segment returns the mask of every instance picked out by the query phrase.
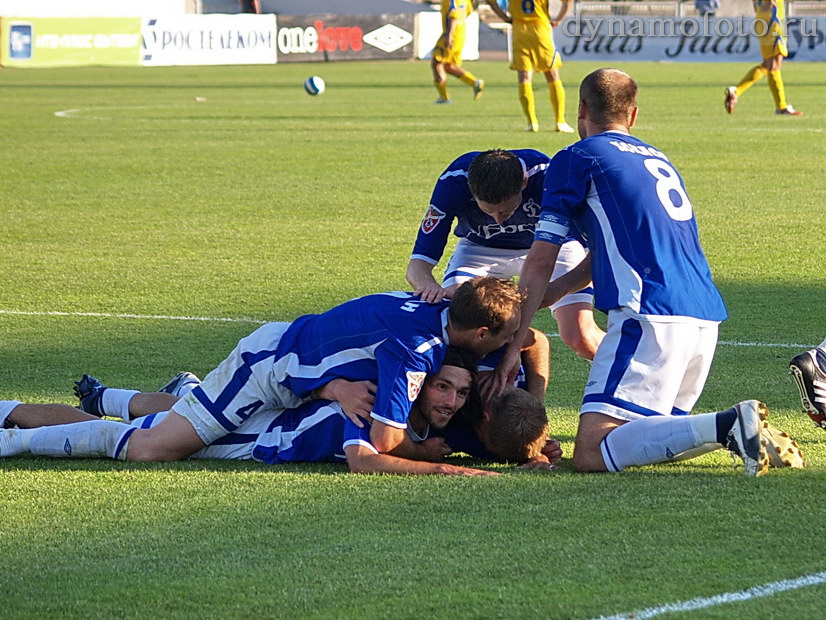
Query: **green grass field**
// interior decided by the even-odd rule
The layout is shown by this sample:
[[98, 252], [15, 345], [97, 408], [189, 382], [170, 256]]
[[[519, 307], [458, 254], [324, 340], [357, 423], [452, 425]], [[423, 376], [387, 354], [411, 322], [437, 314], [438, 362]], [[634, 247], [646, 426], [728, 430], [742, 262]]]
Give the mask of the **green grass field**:
[[[575, 475], [567, 458], [560, 473], [532, 473], [486, 464], [508, 475], [496, 478], [354, 476], [335, 465], [269, 467], [253, 463], [208, 461], [142, 465], [104, 461], [19, 458], [0, 461], [0, 617], [585, 618], [625, 613], [801, 578], [826, 570], [821, 530], [826, 479], [826, 434], [809, 424], [787, 372], [789, 358], [826, 337], [826, 274], [823, 243], [826, 149], [822, 96], [826, 67], [788, 62], [783, 71], [789, 99], [806, 117], [776, 118], [765, 82], [748, 91], [731, 118], [722, 110], [723, 87], [740, 79], [748, 64], [617, 64], [637, 78], [641, 87], [638, 135], [665, 151], [686, 179], [712, 270], [730, 309], [714, 366], [697, 411], [717, 410], [749, 397], [767, 401], [775, 423], [799, 440], [810, 467], [747, 480], [722, 450], [694, 461], [604, 475]], [[152, 390], [182, 368], [204, 375], [260, 320], [290, 320], [370, 292], [406, 288], [403, 276], [415, 232], [436, 177], [453, 157], [471, 149], [532, 147], [552, 153], [573, 140], [552, 132], [546, 86], [535, 81], [542, 132], [526, 135], [512, 75], [505, 63], [479, 62], [470, 67], [488, 83], [484, 99], [473, 103], [468, 87], [451, 83], [452, 106], [437, 106], [427, 64], [400, 62], [217, 68], [0, 70], [0, 187], [3, 259], [0, 292], [0, 399], [70, 403], [72, 381], [88, 371], [110, 385]], [[682, 618], [822, 618], [826, 585], [820, 584], [678, 614]], [[547, 401], [551, 427], [570, 457], [586, 366], [553, 338], [553, 375]], [[574, 123], [577, 84], [596, 65], [570, 62], [564, 68], [569, 122]], [[311, 72], [325, 77], [328, 91], [311, 99], [301, 84]], [[536, 324], [554, 332], [545, 312]]]

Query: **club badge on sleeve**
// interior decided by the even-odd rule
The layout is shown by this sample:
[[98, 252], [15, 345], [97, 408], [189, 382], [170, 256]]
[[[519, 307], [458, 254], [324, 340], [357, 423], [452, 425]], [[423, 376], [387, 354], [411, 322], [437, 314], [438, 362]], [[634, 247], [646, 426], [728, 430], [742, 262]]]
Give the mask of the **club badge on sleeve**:
[[422, 230], [426, 235], [433, 231], [446, 214], [434, 206], [430, 205], [423, 219], [421, 227]]
[[418, 372], [408, 371], [407, 373], [408, 385], [408, 397], [411, 402], [415, 401], [418, 396], [427, 373], [423, 372]]

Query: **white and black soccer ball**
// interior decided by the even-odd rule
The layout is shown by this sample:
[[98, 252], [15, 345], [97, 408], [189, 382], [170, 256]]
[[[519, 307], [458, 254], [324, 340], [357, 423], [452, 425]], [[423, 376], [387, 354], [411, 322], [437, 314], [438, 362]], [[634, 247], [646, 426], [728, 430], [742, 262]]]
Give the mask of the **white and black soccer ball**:
[[322, 94], [325, 90], [326, 86], [324, 81], [321, 77], [313, 75], [307, 78], [304, 83], [304, 89], [309, 95], [314, 96]]

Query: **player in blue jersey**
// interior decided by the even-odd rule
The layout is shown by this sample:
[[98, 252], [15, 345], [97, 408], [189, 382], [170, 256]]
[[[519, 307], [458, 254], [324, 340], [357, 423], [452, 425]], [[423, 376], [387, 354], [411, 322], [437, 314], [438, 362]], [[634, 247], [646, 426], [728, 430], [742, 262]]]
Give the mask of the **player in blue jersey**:
[[494, 278], [477, 278], [459, 288], [450, 303], [429, 304], [408, 293], [398, 292], [366, 296], [345, 303], [319, 315], [302, 316], [291, 323], [268, 323], [240, 341], [230, 356], [206, 377], [203, 383], [173, 405], [171, 412], [156, 428], [124, 430], [121, 424], [104, 420], [76, 425], [77, 437], [69, 443], [76, 454], [80, 449], [103, 453], [118, 460], [155, 461], [182, 459], [234, 431], [258, 410], [292, 408], [314, 398], [315, 392], [337, 378], [375, 383], [376, 389], [370, 436], [372, 444], [382, 453], [390, 452], [402, 442], [409, 412], [427, 374], [439, 370], [448, 344], [469, 350], [480, 358], [509, 342], [518, 326], [521, 295], [512, 283]]
[[[726, 446], [743, 459], [747, 476], [766, 473], [770, 459], [760, 435], [765, 428], [765, 407], [757, 401], [745, 401], [723, 412], [688, 416], [702, 391], [716, 345], [718, 324], [728, 316], [721, 297], [713, 283], [699, 240], [692, 205], [680, 175], [662, 152], [629, 134], [637, 115], [637, 84], [626, 73], [613, 69], [601, 69], [586, 76], [580, 87], [578, 127], [581, 140], [558, 153], [550, 163], [536, 236], [521, 273], [520, 286], [526, 294], [521, 325], [485, 394], [495, 393], [517, 366], [520, 340], [541, 304], [593, 280], [596, 307], [609, 315], [608, 331], [596, 354], [583, 397], [573, 459], [578, 471], [612, 471], [676, 459]], [[548, 287], [547, 283], [560, 247], [573, 228], [580, 232], [591, 250], [584, 262]]]
[[[476, 362], [472, 354], [449, 346], [441, 371], [427, 378], [411, 410], [406, 438], [408, 459], [379, 454], [370, 441], [368, 428], [359, 428], [345, 416], [340, 404], [329, 400], [315, 400], [285, 411], [262, 410], [244, 422], [239, 428], [193, 454], [189, 458], [237, 460], [252, 460], [273, 464], [296, 462], [347, 462], [352, 471], [364, 472], [450, 474], [457, 475], [483, 475], [482, 471], [464, 467], [434, 463], [453, 451], [462, 451], [477, 457], [526, 463], [531, 468], [551, 468], [551, 462], [562, 457], [558, 442], [547, 439], [547, 418], [541, 402], [519, 389], [511, 388], [498, 400], [473, 415], [454, 420], [454, 416], [465, 409], [472, 390]], [[69, 456], [60, 448], [66, 440], [65, 425], [79, 420], [98, 420], [93, 415], [52, 405], [51, 417], [45, 421], [36, 409], [23, 405], [10, 408], [5, 421], [27, 430], [0, 431], [0, 456], [13, 456], [27, 452], [48, 456]], [[132, 427], [146, 429], [158, 426], [170, 413], [162, 411], [135, 418]], [[320, 396], [330, 396], [323, 387]]]
[[[405, 277], [423, 299], [434, 303], [450, 296], [461, 283], [474, 277], [485, 275], [507, 278], [519, 275], [524, 258], [533, 240], [535, 226], [538, 220], [545, 177], [550, 159], [546, 154], [531, 149], [499, 150], [466, 153], [454, 161], [439, 178], [433, 191], [430, 205], [421, 223]], [[591, 288], [584, 288], [560, 299], [551, 307], [563, 342], [583, 358], [591, 360], [604, 334], [594, 321]], [[584, 247], [572, 237], [562, 247], [552, 276], [558, 277], [577, 265], [585, 255]], [[433, 269], [442, 257], [452, 229], [459, 240], [446, 268], [441, 286], [434, 278]]]

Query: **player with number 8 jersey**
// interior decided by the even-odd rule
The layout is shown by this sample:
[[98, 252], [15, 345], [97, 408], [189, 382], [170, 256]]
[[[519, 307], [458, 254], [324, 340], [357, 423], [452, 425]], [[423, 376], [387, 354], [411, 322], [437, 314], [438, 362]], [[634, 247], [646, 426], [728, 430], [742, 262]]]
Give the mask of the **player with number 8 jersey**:
[[537, 241], [559, 242], [571, 226], [578, 229], [586, 240], [591, 253], [596, 308], [605, 312], [622, 307], [639, 318], [662, 320], [666, 317], [684, 317], [719, 322], [728, 317], [722, 299], [712, 280], [708, 264], [700, 244], [693, 208], [680, 175], [662, 152], [628, 133], [609, 131], [588, 137], [557, 153], [546, 174], [546, 190], [536, 236]]

